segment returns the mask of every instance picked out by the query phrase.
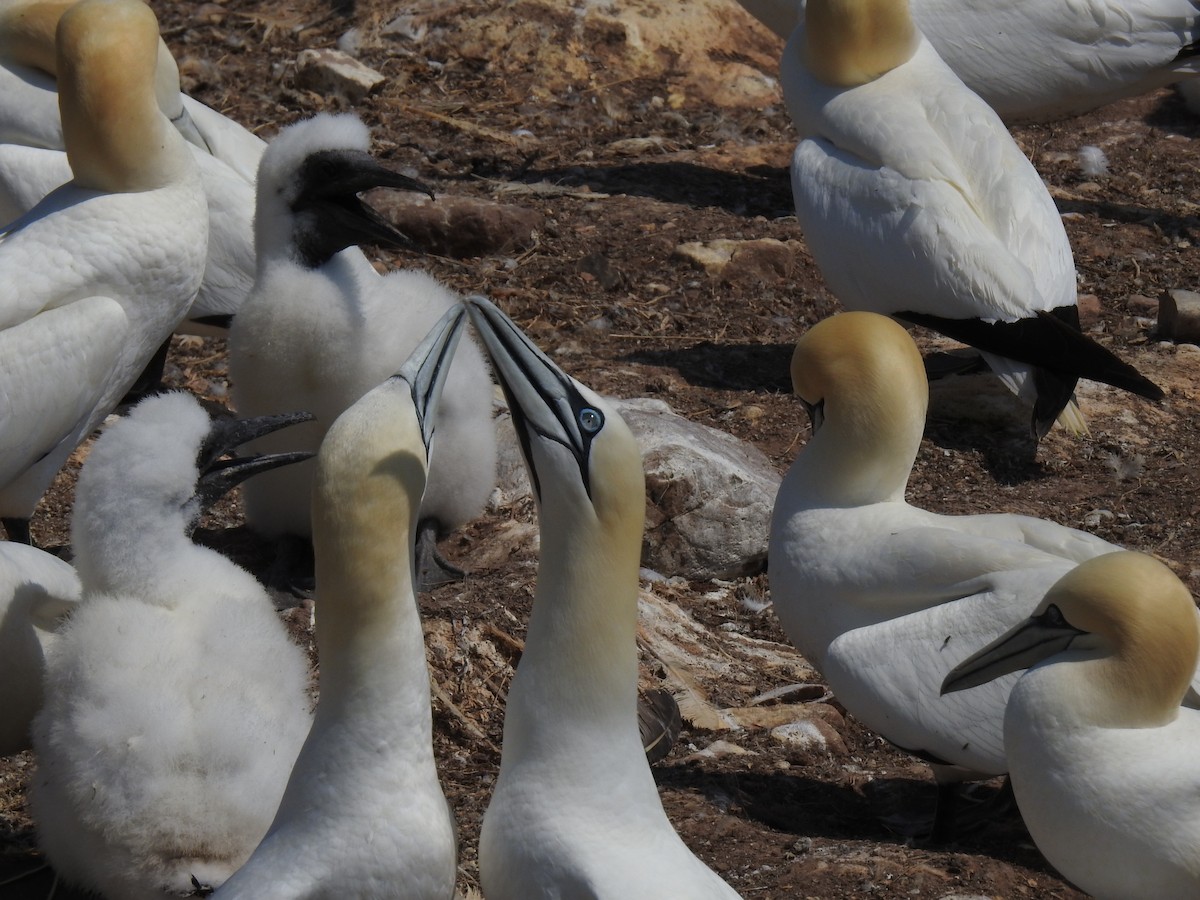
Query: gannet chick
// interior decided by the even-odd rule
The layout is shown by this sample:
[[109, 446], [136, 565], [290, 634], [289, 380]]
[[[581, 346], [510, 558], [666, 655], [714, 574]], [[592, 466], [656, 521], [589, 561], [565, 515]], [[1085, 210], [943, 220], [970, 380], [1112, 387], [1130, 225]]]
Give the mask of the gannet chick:
[[1200, 773], [1200, 710], [1180, 706], [1197, 668], [1199, 642], [1193, 597], [1167, 567], [1143, 554], [1122, 551], [1084, 562], [1052, 586], [1030, 616], [947, 674], [943, 690], [960, 691], [1007, 673], [1028, 668], [1013, 688], [1005, 716], [1004, 734], [1014, 792], [1030, 834], [1049, 862], [1078, 887], [1100, 900], [1146, 897], [1182, 899], [1200, 897]]
[[30, 745], [30, 723], [42, 704], [42, 683], [44, 663], [44, 646], [54, 641], [62, 620], [77, 604], [80, 591], [79, 580], [72, 566], [52, 555], [32, 547], [12, 542], [0, 542], [0, 684], [4, 685], [4, 700], [0, 710], [0, 757], [28, 749]]
[[[917, 26], [956, 75], [1007, 122], [1050, 121], [1081, 114], [1121, 98], [1143, 94], [1199, 73], [1200, 8], [1194, 0], [1123, 0], [1119, 3], [1064, 3], [1051, 0], [1012, 0], [1002, 3], [965, 3], [960, 0], [911, 0], [912, 16]], [[739, 0], [740, 4], [785, 41], [804, 17], [804, 0]]]
[[[302, 449], [317, 449], [327, 426], [360, 397], [395, 372], [434, 322], [459, 301], [457, 296], [424, 272], [405, 270], [379, 277], [355, 242], [399, 244], [407, 240], [355, 196], [375, 185], [420, 191], [420, 184], [384, 168], [368, 155], [369, 131], [355, 116], [319, 115], [283, 130], [271, 143], [260, 168], [257, 221], [258, 273], [254, 288], [239, 313], [230, 333], [230, 367], [234, 405], [246, 415], [279, 408], [311, 409], [317, 419], [293, 434]], [[495, 442], [491, 403], [491, 380], [478, 348], [469, 339], [460, 346], [448, 376], [445, 398], [438, 409], [439, 454], [433, 459], [421, 513], [423, 584], [445, 579], [428, 571], [435, 536], [468, 521], [480, 512], [495, 483]], [[247, 486], [245, 499], [248, 524], [268, 536], [310, 536], [310, 496], [315, 463], [273, 473]], [[268, 439], [258, 449], [277, 447]]]
[[83, 596], [46, 658], [45, 706], [33, 722], [33, 740], [38, 765], [28, 796], [41, 847], [63, 880], [120, 900], [168, 897], [191, 891], [193, 876], [202, 884], [219, 885], [248, 858], [268, 828], [310, 724], [306, 655], [288, 636], [258, 580], [214, 550], [192, 544], [190, 534], [203, 502], [224, 492], [241, 477], [296, 458], [220, 460], [225, 453], [266, 430], [298, 421], [297, 415], [245, 421], [212, 421], [190, 394], [170, 393], [149, 398], [99, 436], [79, 476], [71, 531]]
[[[212, 332], [211, 325], [226, 325], [252, 286], [255, 266], [253, 242], [254, 174], [265, 143], [240, 126], [181, 93], [177, 64], [160, 37], [154, 77], [155, 94], [159, 107], [186, 139], [201, 176], [207, 201], [210, 233], [204, 279], [181, 330], [202, 333]], [[0, 222], [8, 222], [28, 212], [47, 194], [72, 178], [63, 147], [56, 82], [55, 29], [60, 16], [75, 0], [11, 0], [0, 8], [0, 147]], [[241, 132], [246, 148], [225, 149], [231, 142], [227, 134]], [[196, 107], [201, 129], [188, 110]]]
[[74, 177], [0, 234], [0, 378], [7, 399], [0, 411], [0, 516], [27, 540], [27, 522], [38, 500], [70, 452], [112, 410], [187, 311], [202, 279], [207, 239], [205, 196], [186, 144], [157, 107], [152, 84], [158, 44], [157, 21], [147, 6], [136, 0], [83, 0], [64, 13], [57, 29], [59, 95], [67, 154]]
[[1044, 184], [996, 114], [957, 78], [913, 25], [906, 0], [810, 0], [805, 20], [788, 41], [780, 64], [784, 97], [801, 139], [792, 159], [791, 176], [797, 215], [811, 253], [831, 289], [845, 307], [889, 314], [930, 328], [978, 348], [1002, 382], [1032, 406], [1031, 431], [1042, 437], [1058, 417], [1076, 432], [1087, 428], [1071, 398], [1078, 378], [1101, 381], [1152, 399], [1162, 398], [1161, 390], [1079, 330], [1075, 269], [1065, 228]]
[[666, 817], [641, 743], [637, 718], [637, 659], [636, 640], [638, 578], [645, 500], [641, 454], [627, 426], [605, 401], [556, 367], [509, 318], [482, 297], [470, 297], [467, 307], [506, 395], [537, 502], [541, 539], [538, 578], [524, 653], [508, 692], [500, 773], [482, 825], [479, 853], [481, 887], [490, 900], [572, 897], [617, 898], [733, 898], [738, 895], [686, 847]]
[[783, 479], [773, 513], [768, 553], [772, 603], [790, 640], [823, 675], [840, 702], [866, 726], [897, 745], [935, 763], [935, 773], [943, 783], [961, 775], [992, 776], [1008, 771], [1002, 736], [1002, 713], [1015, 677], [999, 679], [970, 697], [940, 697], [940, 682], [965, 647], [980, 646], [1028, 616], [1050, 586], [1079, 562], [1120, 548], [1087, 533], [1028, 516], [1008, 514], [946, 516], [911, 507], [903, 498], [925, 425], [928, 387], [918, 349], [901, 325], [876, 313], [850, 312], [825, 319], [799, 338], [791, 364], [794, 392], [812, 416], [814, 433]]
[[466, 315], [459, 305], [439, 321], [398, 373], [362, 397], [334, 422], [320, 446], [314, 492], [313, 521], [317, 583], [317, 636], [322, 692], [312, 730], [298, 758], [271, 830], [248, 862], [217, 894], [220, 900], [314, 898], [453, 898], [457, 858], [454, 822], [438, 780], [432, 748], [432, 717], [423, 633], [416, 604], [413, 546], [439, 400]]

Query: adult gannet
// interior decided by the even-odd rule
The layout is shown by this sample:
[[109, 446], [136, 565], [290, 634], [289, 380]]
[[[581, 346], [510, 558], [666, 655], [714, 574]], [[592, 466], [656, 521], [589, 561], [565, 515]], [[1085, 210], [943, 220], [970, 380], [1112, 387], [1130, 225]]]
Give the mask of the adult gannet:
[[1156, 400], [1163, 391], [1079, 331], [1075, 271], [1065, 228], [1043, 182], [993, 111], [961, 83], [912, 24], [906, 0], [810, 0], [805, 23], [794, 31], [780, 62], [784, 97], [801, 138], [790, 169], [797, 215], [807, 243], [830, 288], [847, 308], [887, 313], [926, 326], [978, 348], [1006, 385], [1033, 405], [1032, 431], [1043, 436], [1060, 414], [1075, 431], [1086, 428], [1071, 399], [1078, 377], [1105, 382]]
[[415, 598], [414, 541], [436, 418], [435, 411], [465, 319], [459, 305], [440, 320], [398, 373], [362, 397], [333, 423], [320, 446], [314, 492], [313, 519], [317, 584], [317, 626], [321, 694], [312, 730], [298, 758], [271, 830], [248, 862], [215, 895], [223, 900], [355, 897], [359, 900], [402, 896], [416, 900], [453, 897], [456, 875], [456, 835], [453, 819], [438, 780], [432, 746], [432, 713], [423, 634]]
[[32, 724], [37, 767], [28, 795], [40, 845], [63, 880], [120, 900], [168, 897], [191, 891], [193, 879], [217, 886], [247, 859], [268, 828], [310, 724], [307, 657], [290, 639], [259, 581], [218, 553], [192, 543], [189, 535], [204, 501], [225, 491], [240, 478], [289, 459], [220, 460], [224, 453], [267, 430], [300, 420], [296, 415], [252, 421], [211, 421], [192, 395], [171, 393], [148, 398], [99, 436], [79, 476], [71, 532], [83, 597], [46, 656], [45, 705]]
[[1034, 841], [1052, 865], [1081, 889], [1101, 900], [1147, 897], [1183, 900], [1200, 896], [1200, 779], [1200, 710], [1180, 706], [1196, 670], [1199, 647], [1195, 605], [1187, 589], [1162, 563], [1139, 553], [1119, 552], [1084, 562], [1052, 586], [1031, 616], [951, 671], [944, 680], [945, 691], [960, 691], [1006, 673], [1029, 668], [1013, 687], [1004, 720], [1004, 736], [1015, 797]]
[[980, 646], [1029, 615], [1051, 584], [1082, 561], [1120, 548], [1091, 535], [1038, 518], [1008, 514], [952, 516], [934, 514], [907, 504], [903, 496], [924, 429], [928, 388], [918, 349], [900, 324], [875, 313], [849, 312], [821, 321], [798, 340], [791, 367], [794, 390], [813, 418], [814, 434], [783, 478], [772, 519], [768, 556], [772, 603], [790, 640], [823, 675], [841, 703], [869, 728], [935, 764], [935, 773], [943, 783], [963, 774], [998, 775], [1007, 771], [1002, 735], [1002, 712], [1015, 677], [999, 679], [970, 697], [940, 697], [940, 681], [966, 648]]
[[19, 752], [30, 747], [29, 725], [42, 704], [43, 645], [53, 641], [63, 618], [77, 603], [80, 591], [79, 580], [72, 566], [50, 554], [24, 544], [0, 541], [0, 684], [4, 684], [4, 698], [0, 708], [0, 757]]
[[118, 402], [187, 311], [202, 279], [207, 237], [204, 193], [186, 143], [157, 107], [152, 86], [158, 41], [157, 21], [147, 6], [135, 0], [84, 0], [65, 12], [58, 27], [59, 94], [67, 153], [74, 176], [0, 234], [0, 384], [4, 384], [5, 402], [0, 405], [0, 516], [23, 537], [36, 503], [68, 455]]
[[[1097, 0], [1076, 3], [1053, 0], [1011, 0], [999, 4], [973, 0], [911, 0], [912, 18], [948, 66], [1007, 122], [1049, 121], [1079, 114], [1124, 97], [1139, 95], [1200, 73], [1200, 5], [1194, 0]], [[785, 41], [804, 17], [804, 0], [738, 0], [741, 5]]]
[[[254, 173], [266, 143], [230, 120], [181, 93], [178, 68], [165, 43], [160, 38], [154, 78], [155, 95], [160, 108], [186, 139], [199, 170], [207, 199], [210, 236], [204, 278], [183, 330], [205, 332], [204, 325], [227, 324], [252, 286], [255, 265], [253, 243]], [[57, 69], [54, 40], [58, 18], [76, 0], [11, 0], [0, 8], [0, 222], [9, 222], [31, 210], [45, 195], [72, 178], [63, 147], [55, 76]]]
[[482, 890], [492, 900], [570, 897], [615, 898], [733, 898], [738, 895], [685, 847], [664, 813], [638, 731], [636, 631], [639, 564], [645, 500], [640, 452], [629, 429], [605, 401], [556, 367], [502, 312], [481, 297], [470, 297], [467, 307], [507, 397], [537, 503], [541, 536], [539, 574], [524, 653], [508, 693], [500, 774], [482, 825], [479, 860]]
[[[256, 232], [259, 268], [254, 286], [230, 332], [230, 372], [235, 406], [247, 415], [280, 408], [310, 409], [318, 419], [292, 435], [303, 449], [316, 449], [328, 425], [357, 399], [396, 371], [433, 322], [459, 301], [457, 296], [424, 272], [403, 269], [381, 277], [354, 244], [360, 242], [399, 244], [406, 239], [357, 198], [358, 192], [378, 186], [424, 191], [417, 182], [381, 167], [367, 152], [370, 133], [353, 115], [319, 115], [284, 129], [271, 143], [260, 168]], [[495, 483], [495, 443], [491, 404], [491, 380], [481, 354], [472, 341], [464, 341], [452, 364], [437, 420], [442, 437], [422, 503], [422, 582], [439, 580], [429, 569], [436, 533], [462, 524], [480, 512]], [[310, 489], [316, 464], [305, 464], [258, 479], [245, 491], [246, 516], [252, 527], [270, 536], [310, 536]], [[258, 449], [271, 449], [277, 445], [268, 439]]]

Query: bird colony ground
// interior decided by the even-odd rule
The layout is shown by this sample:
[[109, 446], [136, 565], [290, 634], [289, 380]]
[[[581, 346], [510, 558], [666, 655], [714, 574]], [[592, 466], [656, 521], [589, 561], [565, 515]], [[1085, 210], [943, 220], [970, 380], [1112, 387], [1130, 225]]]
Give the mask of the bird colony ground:
[[[810, 259], [792, 213], [787, 163], [795, 138], [772, 82], [780, 44], [732, 3], [697, 4], [710, 27], [674, 44], [651, 44], [673, 4], [617, 0], [585, 29], [569, 4], [544, 6], [534, 0], [392, 4], [378, 0], [178, 0], [153, 3], [191, 93], [267, 138], [296, 118], [322, 110], [355, 110], [373, 127], [379, 156], [434, 186], [442, 203], [462, 199], [496, 214], [490, 231], [382, 258], [387, 265], [423, 266], [459, 290], [492, 296], [572, 375], [603, 393], [662, 399], [681, 414], [757, 446], [782, 472], [805, 444], [808, 424], [789, 390], [788, 363], [796, 336], [839, 308]], [[935, 382], [929, 422], [910, 485], [911, 502], [944, 513], [1021, 512], [1050, 519], [1163, 558], [1195, 593], [1200, 590], [1200, 500], [1196, 461], [1200, 446], [1200, 347], [1161, 342], [1155, 334], [1156, 300], [1166, 290], [1197, 288], [1200, 232], [1196, 143], [1200, 124], [1168, 89], [1059, 124], [1015, 129], [1016, 138], [1048, 183], [1072, 239], [1088, 331], [1168, 390], [1157, 406], [1089, 383], [1078, 394], [1092, 429], [1084, 439], [1055, 432], [1034, 448], [1024, 413], [984, 374]], [[999, 818], [940, 847], [905, 838], [895, 822], [931, 810], [935, 790], [924, 766], [861, 728], [789, 647], [769, 607], [765, 574], [729, 582], [667, 582], [651, 585], [646, 602], [683, 622], [673, 631], [643, 623], [643, 681], [686, 694], [684, 730], [672, 753], [654, 767], [667, 813], [689, 846], [747, 898], [929, 897], [1080, 897], [1043, 861], [1017, 817]], [[475, 890], [478, 829], [498, 767], [505, 688], [521, 650], [535, 576], [534, 509], [526, 502], [495, 508], [442, 547], [471, 572], [465, 581], [422, 596], [433, 680], [437, 752], [461, 836], [460, 891]], [[26, 753], [0, 768], [0, 872], [16, 874], [40, 862], [21, 794], [34, 762]], [[376, 92], [353, 101], [300, 77], [296, 60], [305, 48], [331, 48], [349, 32], [347, 49], [386, 78]], [[221, 339], [176, 338], [167, 380], [223, 404], [227, 395], [225, 344]], [[197, 536], [258, 571], [266, 565], [262, 546], [242, 527], [236, 497], [205, 520]], [[74, 474], [67, 470], [44, 501], [33, 527], [39, 544], [66, 545]], [[703, 267], [676, 250], [686, 242], [772, 240], [744, 245], [729, 265]], [[819, 723], [820, 740], [785, 745], [771, 728], [800, 715]], [[0, 888], [0, 897], [44, 897], [51, 878], [46, 872]], [[1109, 160], [1107, 174], [1085, 174], [1077, 151], [1097, 145]], [[309, 608], [285, 612], [299, 641], [311, 647]], [[781, 708], [754, 699], [776, 687], [800, 682]], [[620, 23], [627, 6], [641, 15], [642, 37]], [[923, 351], [946, 346], [933, 335], [915, 333]]]

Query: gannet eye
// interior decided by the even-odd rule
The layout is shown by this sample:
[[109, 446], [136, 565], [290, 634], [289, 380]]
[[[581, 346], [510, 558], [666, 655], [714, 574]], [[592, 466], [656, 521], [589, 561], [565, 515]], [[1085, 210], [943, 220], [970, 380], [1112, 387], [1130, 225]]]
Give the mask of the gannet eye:
[[583, 408], [578, 415], [578, 420], [580, 425], [585, 432], [592, 433], [598, 432], [603, 425], [604, 421], [603, 415], [598, 411], [592, 408]]

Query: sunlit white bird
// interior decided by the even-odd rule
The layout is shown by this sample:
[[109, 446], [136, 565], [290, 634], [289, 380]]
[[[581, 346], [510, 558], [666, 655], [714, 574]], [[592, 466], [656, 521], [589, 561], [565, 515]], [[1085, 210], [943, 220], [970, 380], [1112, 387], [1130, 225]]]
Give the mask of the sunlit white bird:
[[317, 583], [317, 638], [322, 690], [312, 730], [298, 758], [271, 830], [248, 862], [215, 895], [222, 900], [329, 898], [447, 900], [454, 896], [457, 848], [454, 822], [438, 780], [432, 745], [432, 714], [423, 633], [415, 598], [414, 541], [429, 455], [443, 437], [435, 432], [436, 408], [466, 317], [460, 305], [440, 320], [397, 374], [366, 394], [340, 416], [325, 435], [318, 458], [313, 517]]
[[202, 279], [208, 230], [203, 189], [187, 145], [156, 105], [152, 84], [158, 45], [158, 24], [147, 6], [135, 0], [85, 0], [64, 13], [58, 27], [59, 96], [68, 157], [75, 177], [0, 234], [0, 383], [4, 384], [5, 402], [0, 408], [0, 515], [18, 536], [27, 537], [27, 521], [43, 492], [70, 453], [120, 400], [189, 308]]
[[1032, 431], [1043, 436], [1059, 415], [1076, 432], [1086, 428], [1071, 398], [1078, 378], [1096, 379], [1156, 400], [1162, 391], [1079, 330], [1075, 269], [1065, 229], [1043, 182], [993, 111], [961, 83], [912, 24], [906, 0], [810, 0], [805, 20], [788, 41], [780, 64], [784, 96], [800, 137], [790, 170], [797, 215], [808, 246], [829, 287], [845, 307], [889, 314], [926, 326], [976, 347], [1007, 386], [1033, 406]]
[[[997, 4], [971, 0], [912, 0], [912, 17], [946, 64], [1007, 122], [1048, 121], [1079, 114], [1124, 97], [1138, 95], [1200, 73], [1200, 5], [1194, 0], [1086, 0], [1077, 3], [1058, 0], [1011, 0]], [[804, 0], [737, 0], [743, 7], [786, 41], [804, 17]]]
[[45, 704], [32, 725], [37, 767], [28, 795], [40, 845], [64, 881], [122, 900], [176, 896], [192, 891], [192, 880], [217, 886], [247, 859], [268, 828], [310, 724], [307, 658], [290, 639], [259, 581], [215, 551], [192, 543], [189, 536], [204, 502], [223, 493], [241, 478], [290, 458], [222, 460], [224, 453], [267, 430], [299, 420], [297, 416], [277, 416], [265, 421], [211, 420], [192, 395], [171, 393], [148, 398], [99, 436], [79, 476], [72, 522], [72, 540], [83, 596], [46, 657]]
[[[254, 174], [266, 143], [239, 125], [180, 92], [178, 67], [160, 38], [154, 81], [155, 94], [160, 108], [187, 140], [200, 173], [208, 206], [210, 233], [204, 278], [183, 330], [204, 331], [204, 326], [226, 326], [252, 285], [254, 272], [253, 226]], [[0, 12], [0, 222], [8, 222], [29, 211], [48, 193], [72, 178], [63, 146], [55, 74], [57, 70], [54, 39], [58, 18], [75, 0], [10, 0]]]
[[666, 817], [642, 746], [637, 717], [637, 657], [636, 640], [638, 577], [645, 501], [641, 454], [628, 427], [602, 398], [561, 371], [501, 312], [484, 298], [470, 297], [467, 307], [506, 394], [537, 504], [541, 537], [538, 577], [525, 649], [508, 693], [500, 774], [483, 822], [478, 856], [483, 893], [492, 900], [574, 897], [619, 898], [736, 898], [736, 893], [686, 847]]
[[[1083, 563], [1052, 586], [1031, 616], [949, 672], [944, 690], [961, 691], [1007, 673], [1028, 668], [1013, 688], [1005, 716], [1004, 735], [1014, 793], [1030, 834], [1047, 859], [1070, 881], [1099, 900], [1123, 900], [1140, 897], [1186, 900], [1200, 895], [1200, 710], [1182, 706], [1200, 657], [1195, 605], [1186, 587], [1160, 562], [1141, 554], [1122, 551]], [[968, 701], [979, 688], [962, 694]]]
[[[286, 128], [271, 142], [259, 173], [256, 229], [258, 264], [257, 280], [230, 333], [230, 372], [235, 406], [248, 415], [285, 407], [312, 410], [317, 420], [287, 436], [302, 448], [316, 450], [327, 427], [358, 398], [396, 372], [433, 323], [458, 302], [458, 296], [422, 271], [399, 270], [380, 277], [355, 243], [404, 244], [406, 239], [356, 195], [373, 186], [425, 191], [419, 183], [383, 167], [370, 156], [368, 129], [353, 115], [319, 115]], [[421, 510], [421, 571], [431, 572], [435, 536], [478, 515], [495, 484], [495, 443], [490, 376], [479, 349], [469, 339], [461, 344], [449, 372], [444, 400], [438, 406], [439, 451], [432, 462]], [[269, 536], [309, 536], [311, 487], [315, 462], [272, 473], [247, 486], [245, 501], [249, 525]], [[258, 449], [273, 449], [270, 438]], [[440, 580], [435, 573], [422, 581]]]
[[[965, 651], [986, 643], [1029, 615], [1053, 582], [1084, 560], [1119, 549], [1095, 536], [1042, 519], [1010, 514], [943, 516], [909, 505], [904, 495], [924, 429], [929, 390], [917, 347], [899, 323], [874, 313], [849, 312], [821, 321], [798, 340], [791, 366], [795, 393], [812, 416], [814, 433], [782, 480], [772, 519], [768, 555], [772, 604], [789, 638], [825, 678], [840, 702], [860, 721], [895, 744], [932, 762], [947, 801], [958, 778], [998, 775], [1008, 771], [1002, 736], [1002, 716], [1015, 676], [999, 679], [969, 696], [940, 696], [941, 680]], [[949, 825], [944, 815], [934, 827]]]
[[58, 627], [77, 603], [80, 591], [79, 580], [73, 567], [55, 556], [24, 544], [0, 541], [0, 684], [4, 685], [3, 698], [0, 702], [0, 757], [28, 749], [30, 745], [30, 723], [42, 704], [42, 684], [45, 648], [56, 639]]

